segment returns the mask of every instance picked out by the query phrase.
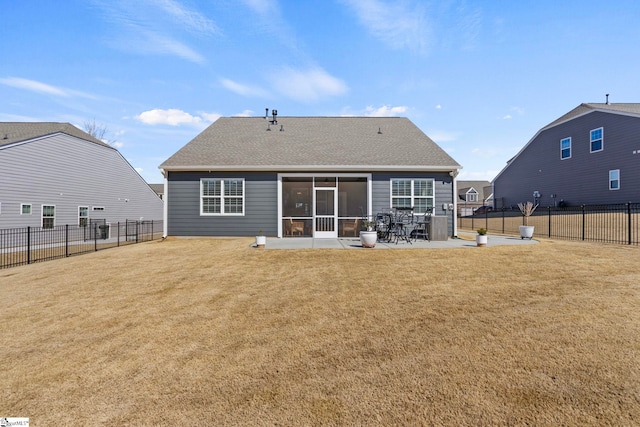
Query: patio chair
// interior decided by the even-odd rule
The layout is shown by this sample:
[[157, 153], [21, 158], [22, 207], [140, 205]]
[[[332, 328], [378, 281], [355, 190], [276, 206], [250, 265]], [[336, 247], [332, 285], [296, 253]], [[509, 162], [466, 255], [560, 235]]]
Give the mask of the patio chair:
[[348, 220], [344, 220], [342, 223], [342, 235], [347, 237], [347, 233], [353, 233], [353, 236], [356, 237], [358, 236], [359, 228], [359, 220], [357, 217], [356, 219], [352, 221]]
[[304, 236], [304, 222], [302, 221], [293, 221], [293, 219], [292, 218], [288, 218], [288, 222], [285, 223], [285, 230], [287, 235], [291, 236], [295, 236], [297, 232], [299, 236]]

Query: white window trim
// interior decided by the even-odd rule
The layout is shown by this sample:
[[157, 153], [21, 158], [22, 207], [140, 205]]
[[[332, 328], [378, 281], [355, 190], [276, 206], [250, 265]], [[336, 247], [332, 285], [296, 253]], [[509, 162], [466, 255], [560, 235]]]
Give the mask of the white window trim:
[[[47, 229], [51, 229], [55, 228], [56, 224], [56, 205], [50, 204], [42, 204], [41, 207], [41, 216], [40, 214], [41, 220], [41, 228], [45, 229], [44, 224], [44, 219], [47, 218], [53, 218], [53, 224], [51, 228], [47, 228]], [[45, 217], [44, 214], [44, 208], [45, 206], [50, 207], [48, 206], [53, 207], [54, 215], [51, 217]]]
[[[411, 207], [415, 207], [415, 199], [432, 199], [431, 207], [434, 208], [435, 206], [435, 179], [431, 178], [391, 178], [389, 182], [390, 209], [393, 209], [393, 202], [394, 198], [405, 198], [410, 197], [411, 201]], [[409, 180], [411, 184], [410, 196], [393, 196], [393, 181], [397, 180]], [[414, 185], [416, 180], [423, 181], [432, 181], [433, 196], [415, 196], [414, 193], [415, 187]], [[414, 212], [414, 215], [422, 215], [422, 213], [418, 213]]]
[[[81, 227], [81, 221], [83, 218], [87, 220], [86, 221], [85, 227], [88, 226], [89, 222], [89, 207], [87, 206], [78, 206], [78, 226]], [[86, 209], [86, 216], [82, 216], [80, 215], [81, 211], [82, 208]]]
[[[567, 138], [562, 138], [560, 141], [560, 156], [561, 160], [566, 160], [571, 158], [572, 156], [572, 141], [571, 137], [565, 137]], [[569, 153], [569, 156], [567, 157], [563, 157], [563, 149], [562, 145], [564, 141], [567, 141], [568, 139], [569, 145], [568, 149]]]
[[[246, 209], [245, 204], [245, 197], [246, 193], [245, 184], [245, 178], [233, 177], [227, 177], [223, 178], [200, 178], [200, 185], [199, 195], [200, 203], [200, 216], [245, 216]], [[236, 199], [241, 197], [242, 203], [242, 213], [228, 213], [224, 212], [224, 201], [225, 197], [224, 182], [226, 180], [240, 180], [242, 183], [242, 196], [227, 196], [230, 198]], [[221, 196], [205, 196], [208, 198], [215, 198], [219, 197], [221, 202], [220, 207], [221, 213], [205, 213], [203, 210], [203, 201], [205, 197], [203, 194], [203, 182], [212, 180], [215, 181], [221, 181]]]
[[[601, 127], [594, 129], [590, 130], [590, 153], [593, 153], [603, 151], [604, 147], [604, 132], [603, 127]], [[601, 148], [597, 150], [593, 150], [592, 148], [594, 140], [592, 138], [592, 132], [598, 130], [602, 131], [601, 132], [601, 136], [600, 141]]]
[[474, 188], [471, 188], [465, 195], [465, 201], [469, 203], [476, 202], [478, 202], [478, 198], [479, 194]]
[[[611, 191], [615, 191], [620, 189], [621, 187], [621, 180], [620, 171], [619, 169], [615, 169], [613, 170], [609, 170], [608, 174], [609, 182], [609, 190]], [[611, 173], [613, 172], [617, 172], [617, 181], [618, 185], [617, 188], [612, 188], [612, 184]]]
[[[26, 203], [21, 203], [20, 208], [20, 215], [32, 215], [33, 211], [33, 209], [32, 204]], [[27, 214], [23, 213], [23, 207], [26, 207], [24, 206], [29, 206], [29, 213]]]

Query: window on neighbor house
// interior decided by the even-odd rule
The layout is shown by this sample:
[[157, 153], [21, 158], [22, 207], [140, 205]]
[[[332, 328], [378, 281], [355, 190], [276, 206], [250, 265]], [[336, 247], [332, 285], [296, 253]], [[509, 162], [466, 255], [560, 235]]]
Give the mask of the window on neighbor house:
[[560, 141], [561, 155], [561, 159], [566, 159], [571, 158], [571, 138], [569, 137], [570, 138], [565, 138]]
[[603, 127], [596, 129], [590, 131], [590, 152], [597, 152], [603, 150]]
[[55, 206], [51, 205], [42, 205], [42, 229], [50, 229], [54, 228], [55, 224]]
[[79, 227], [87, 227], [88, 223], [89, 212], [89, 208], [84, 206], [80, 206], [78, 209], [78, 223]]
[[466, 193], [466, 202], [477, 202], [478, 200], [478, 194], [476, 190], [473, 189]]
[[426, 212], [428, 208], [434, 207], [434, 179], [391, 179], [391, 208], [413, 208], [414, 214], [422, 214]]
[[230, 178], [226, 179], [201, 179], [201, 215], [244, 215], [244, 179], [240, 178]]
[[610, 170], [609, 173], [609, 190], [618, 190], [620, 187], [620, 170]]
[[31, 215], [32, 213], [32, 205], [30, 204], [21, 204], [21, 215]]

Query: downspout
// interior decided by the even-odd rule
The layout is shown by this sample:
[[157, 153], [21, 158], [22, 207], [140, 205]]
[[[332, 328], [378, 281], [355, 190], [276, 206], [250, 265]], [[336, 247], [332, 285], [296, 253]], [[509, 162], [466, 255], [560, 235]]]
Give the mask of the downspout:
[[458, 200], [457, 193], [457, 176], [460, 170], [456, 169], [451, 171], [450, 174], [453, 178], [452, 183], [452, 192], [453, 208], [452, 212], [453, 226], [453, 238], [458, 238], [457, 233], [457, 203], [458, 205], [457, 198]]
[[164, 169], [160, 169], [164, 177], [163, 201], [163, 239], [168, 236], [168, 178], [168, 173]]

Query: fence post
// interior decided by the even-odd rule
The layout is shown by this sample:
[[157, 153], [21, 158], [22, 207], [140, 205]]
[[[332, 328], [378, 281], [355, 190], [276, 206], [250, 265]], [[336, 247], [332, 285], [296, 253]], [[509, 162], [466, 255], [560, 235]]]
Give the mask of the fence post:
[[120, 223], [118, 220], [117, 225], [117, 245], [119, 248], [120, 244]]
[[551, 223], [552, 225], [551, 216], [551, 206], [548, 206], [548, 238], [551, 238]]
[[68, 257], [69, 255], [69, 226], [67, 223], [65, 226], [65, 257]]
[[627, 202], [627, 210], [628, 230], [628, 244], [631, 245], [632, 243], [632, 225], [631, 206], [631, 202]]
[[136, 237], [135, 242], [138, 243], [139, 241], [139, 221], [137, 221], [135, 222], [136, 226], [136, 229], [135, 227], [136, 233]]
[[27, 263], [30, 264], [31, 262], [31, 228], [29, 225], [27, 228]]
[[97, 232], [98, 226], [97, 228], [97, 223], [94, 223], [94, 251], [97, 251]]
[[585, 240], [585, 236], [586, 218], [586, 212], [584, 203], [582, 206], [581, 204], [582, 214], [582, 239], [583, 241]]
[[501, 209], [502, 215], [502, 234], [505, 234], [505, 210], [504, 205]]

